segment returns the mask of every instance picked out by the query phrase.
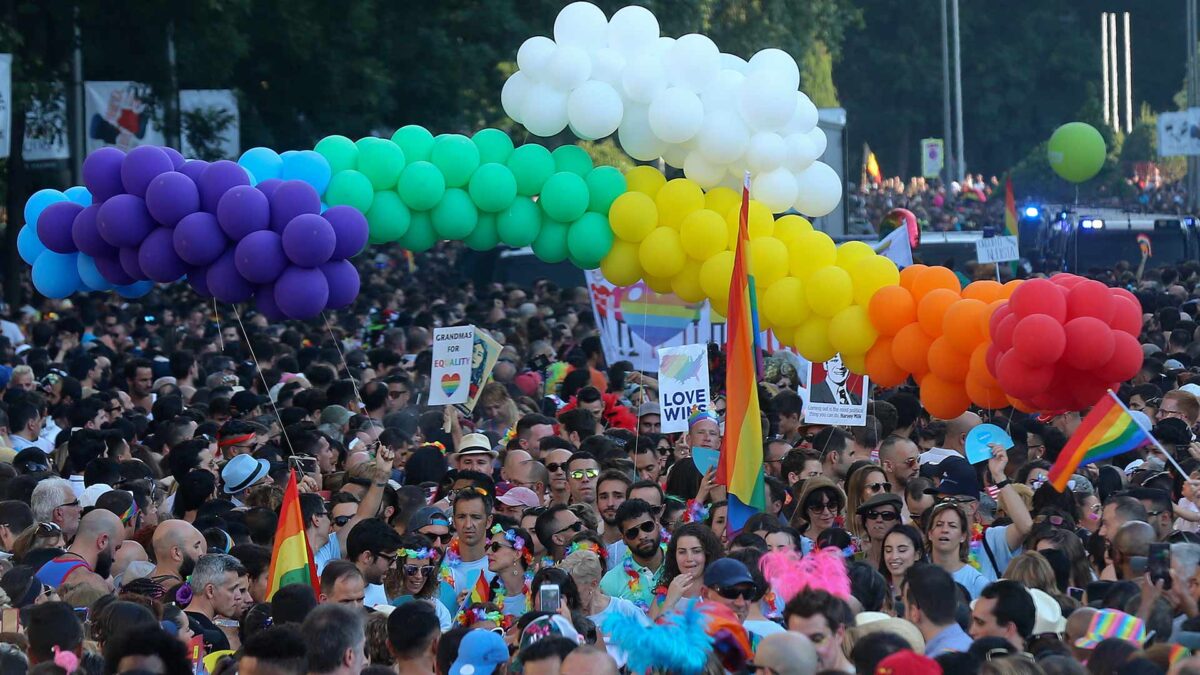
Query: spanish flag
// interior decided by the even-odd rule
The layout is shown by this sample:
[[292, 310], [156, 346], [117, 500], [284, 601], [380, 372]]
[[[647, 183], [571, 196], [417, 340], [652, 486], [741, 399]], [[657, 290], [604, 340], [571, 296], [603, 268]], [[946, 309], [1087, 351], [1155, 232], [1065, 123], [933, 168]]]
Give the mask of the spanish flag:
[[266, 597], [269, 601], [278, 589], [286, 585], [302, 583], [310, 584], [319, 598], [320, 590], [319, 580], [311, 551], [306, 540], [304, 522], [300, 506], [296, 477], [294, 469], [290, 474], [280, 512], [274, 543], [269, 573], [269, 583]]
[[879, 185], [882, 180], [881, 171], [875, 153], [869, 149], [869, 145], [864, 143], [864, 172], [865, 178], [870, 180], [874, 184]]

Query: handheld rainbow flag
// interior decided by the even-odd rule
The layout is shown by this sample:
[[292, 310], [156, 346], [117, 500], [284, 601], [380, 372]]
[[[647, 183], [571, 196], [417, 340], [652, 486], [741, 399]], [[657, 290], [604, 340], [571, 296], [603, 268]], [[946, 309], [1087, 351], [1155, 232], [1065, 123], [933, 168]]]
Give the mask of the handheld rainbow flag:
[[749, 173], [744, 181], [735, 258], [728, 304], [726, 358], [726, 412], [724, 436], [718, 464], [718, 482], [728, 487], [728, 528], [731, 533], [738, 532], [753, 513], [765, 510], [763, 467], [763, 444], [757, 388], [756, 337], [753, 315], [752, 278], [750, 274], [748, 248]]
[[280, 512], [270, 565], [267, 595], [269, 601], [278, 589], [284, 586], [297, 583], [310, 584], [319, 598], [320, 591], [319, 580], [311, 551], [306, 540], [304, 522], [300, 506], [296, 477], [293, 469], [290, 473]]
[[477, 575], [476, 581], [464, 603], [464, 608], [476, 603], [480, 604], [490, 602], [492, 598], [492, 593], [490, 585], [485, 575], [482, 572]]
[[1146, 445], [1158, 445], [1157, 441], [1134, 418], [1110, 389], [1095, 405], [1063, 449], [1048, 475], [1050, 481], [1059, 492], [1065, 491], [1070, 478], [1079, 466], [1089, 464], [1127, 452]]
[[1005, 195], [1004, 224], [1005, 234], [1009, 236], [1019, 237], [1019, 229], [1012, 182], [1011, 177], [1007, 177], [1005, 185]]

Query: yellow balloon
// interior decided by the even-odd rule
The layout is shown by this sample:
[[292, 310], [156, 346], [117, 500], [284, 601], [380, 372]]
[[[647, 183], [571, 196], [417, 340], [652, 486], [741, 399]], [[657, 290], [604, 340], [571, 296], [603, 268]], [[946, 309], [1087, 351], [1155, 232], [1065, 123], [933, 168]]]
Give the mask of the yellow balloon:
[[867, 370], [865, 362], [865, 354], [842, 354], [842, 359], [844, 364], [852, 373], [861, 374], [866, 374]]
[[775, 237], [765, 236], [750, 241], [750, 269], [754, 276], [757, 289], [766, 289], [787, 275], [789, 266], [789, 253], [787, 247]]
[[858, 241], [850, 241], [844, 243], [838, 247], [836, 264], [844, 269], [848, 271], [852, 270], [855, 263], [870, 256], [875, 255], [874, 251], [868, 244]]
[[610, 252], [601, 260], [600, 269], [605, 279], [617, 286], [627, 286], [635, 284], [644, 274], [638, 258], [638, 245], [627, 241], [615, 240]]
[[[700, 284], [706, 296], [714, 303], [714, 307], [719, 307], [723, 310], [727, 307], [730, 286], [734, 263], [734, 253], [727, 251], [723, 251], [706, 260], [702, 265], [699, 278]], [[719, 313], [724, 314], [725, 310]]]
[[789, 246], [789, 265], [791, 274], [803, 280], [807, 280], [816, 270], [833, 265], [836, 261], [837, 253], [836, 246], [831, 238], [823, 232], [817, 231], [801, 232]]
[[830, 321], [829, 330], [829, 337], [832, 344], [843, 356], [850, 355], [864, 355], [874, 344], [878, 335], [870, 321], [867, 310], [864, 306], [852, 305], [837, 313]]
[[663, 278], [646, 275], [643, 278], [647, 286], [656, 292], [662, 294], [667, 294], [672, 292], [672, 283], [670, 278]]
[[[751, 240], [761, 236], [772, 236], [774, 228], [774, 221], [773, 216], [768, 208], [759, 202], [751, 200], [748, 207], [748, 236]], [[729, 232], [728, 249], [732, 250], [736, 247], [740, 215], [740, 202], [726, 212], [726, 222]]]
[[684, 250], [692, 258], [701, 262], [724, 250], [726, 246], [726, 224], [721, 216], [716, 212], [706, 209], [701, 209], [690, 214], [683, 220], [680, 226], [680, 236]]
[[853, 300], [853, 284], [849, 274], [838, 266], [828, 266], [815, 271], [805, 282], [805, 292], [809, 306], [814, 313], [824, 317], [832, 317], [850, 305]]
[[788, 276], [783, 278], [771, 285], [761, 297], [761, 303], [762, 315], [767, 318], [775, 325], [781, 328], [791, 328], [797, 325], [807, 318], [809, 314], [809, 309], [805, 295], [803, 282], [796, 278]]
[[699, 185], [693, 181], [683, 178], [679, 178], [667, 182], [658, 192], [655, 197], [655, 201], [658, 208], [660, 225], [678, 229], [682, 221], [689, 215], [705, 207], [705, 202], [703, 192]]
[[681, 299], [687, 302], [698, 302], [705, 299], [705, 294], [700, 282], [701, 261], [693, 260], [688, 260], [682, 270], [671, 279], [671, 291]]
[[666, 182], [665, 176], [658, 170], [650, 166], [642, 165], [632, 169], [625, 174], [626, 181], [628, 190], [644, 194], [653, 198]]
[[629, 242], [640, 242], [658, 225], [658, 214], [654, 201], [648, 196], [640, 192], [627, 192], [619, 196], [612, 204], [609, 213], [609, 221], [615, 235], [620, 239]]
[[791, 214], [783, 216], [775, 221], [774, 228], [774, 236], [786, 244], [790, 244], [793, 241], [803, 232], [809, 232], [813, 231], [811, 223], [805, 218], [799, 215]]
[[854, 286], [855, 303], [865, 307], [869, 305], [871, 297], [881, 288], [899, 284], [899, 273], [893, 261], [880, 255], [872, 255], [855, 262], [850, 271]]
[[740, 194], [729, 188], [723, 187], [717, 187], [708, 191], [705, 195], [705, 208], [716, 212], [719, 214], [726, 214], [732, 206], [740, 204]]
[[797, 327], [794, 340], [798, 353], [809, 361], [825, 361], [831, 358], [836, 352], [829, 339], [828, 334], [829, 319], [818, 316], [811, 316]]
[[727, 322], [725, 315], [727, 312], [727, 303], [718, 303], [717, 301], [710, 299], [710, 322], [714, 324], [723, 324]]
[[676, 274], [682, 269], [686, 261], [686, 255], [682, 247], [678, 231], [668, 227], [657, 227], [639, 244], [639, 261], [648, 275], [668, 280]]

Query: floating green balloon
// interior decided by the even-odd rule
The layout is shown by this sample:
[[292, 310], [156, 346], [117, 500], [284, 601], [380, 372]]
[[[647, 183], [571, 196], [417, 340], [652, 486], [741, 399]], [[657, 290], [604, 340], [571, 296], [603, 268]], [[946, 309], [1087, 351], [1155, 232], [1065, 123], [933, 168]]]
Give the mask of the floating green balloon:
[[567, 243], [570, 257], [584, 269], [595, 269], [612, 248], [614, 236], [606, 217], [595, 212], [589, 212], [570, 225], [567, 236]]
[[352, 140], [342, 135], [330, 135], [318, 142], [314, 149], [317, 153], [322, 155], [328, 162], [333, 174], [343, 171], [356, 169], [359, 149]]
[[576, 145], [564, 145], [555, 149], [552, 154], [555, 162], [556, 172], [570, 172], [584, 178], [593, 168], [594, 164], [590, 156], [584, 149]]
[[480, 213], [475, 229], [463, 241], [470, 248], [477, 251], [488, 251], [494, 249], [500, 242], [497, 226], [497, 215], [493, 213]]
[[401, 198], [410, 209], [424, 211], [431, 209], [441, 200], [446, 189], [445, 178], [438, 168], [428, 161], [416, 161], [406, 165], [399, 178], [397, 190]]
[[506, 163], [516, 179], [519, 196], [532, 196], [540, 193], [545, 182], [555, 171], [555, 162], [550, 152], [545, 148], [536, 144], [527, 144], [515, 149]]
[[441, 201], [435, 206], [431, 212], [434, 229], [441, 238], [449, 240], [459, 241], [470, 235], [476, 225], [478, 218], [478, 212], [470, 197], [466, 191], [456, 188], [448, 188]]
[[548, 263], [557, 263], [566, 260], [568, 254], [567, 237], [569, 228], [567, 224], [551, 220], [544, 220], [538, 235], [532, 243], [532, 248], [536, 256], [541, 260]]
[[550, 219], [565, 223], [572, 222], [581, 217], [588, 207], [589, 201], [589, 193], [586, 183], [579, 175], [569, 172], [554, 173], [544, 184], [539, 200], [539, 204]]
[[478, 149], [480, 154], [480, 160], [482, 164], [491, 163], [505, 163], [515, 148], [509, 135], [499, 129], [487, 128], [476, 132], [471, 139]]
[[506, 209], [517, 195], [517, 187], [516, 180], [512, 173], [505, 165], [497, 163], [488, 163], [480, 166], [471, 178], [469, 185], [469, 193], [476, 206], [482, 211], [494, 213]]
[[405, 157], [408, 162], [423, 161], [428, 161], [434, 142], [434, 137], [428, 130], [418, 125], [407, 125], [397, 130], [393, 135], [391, 140], [404, 152]]
[[442, 134], [435, 139], [430, 156], [430, 161], [441, 170], [448, 187], [463, 187], [467, 185], [471, 176], [480, 164], [480, 151], [471, 140], [465, 136], [458, 134]]
[[394, 191], [376, 191], [370, 210], [365, 213], [369, 226], [369, 243], [374, 244], [388, 243], [401, 239], [409, 228], [411, 221], [411, 214], [408, 208]]
[[1048, 159], [1053, 170], [1061, 177], [1073, 183], [1079, 183], [1089, 180], [1097, 174], [1103, 166], [1107, 152], [1103, 137], [1093, 126], [1082, 122], [1072, 122], [1060, 126], [1052, 135], [1048, 144]]
[[431, 220], [429, 212], [425, 211], [411, 213], [411, 220], [408, 230], [398, 242], [405, 248], [414, 252], [423, 252], [432, 248], [437, 241], [438, 237]]
[[358, 151], [358, 171], [368, 178], [376, 191], [389, 190], [396, 186], [399, 177], [405, 165], [405, 156], [402, 150], [393, 142], [386, 139], [371, 137], [366, 137], [357, 141]]
[[602, 166], [594, 169], [587, 174], [585, 180], [589, 193], [589, 201], [588, 210], [606, 216], [613, 201], [628, 190], [625, 178], [617, 168], [610, 166]]
[[541, 212], [537, 205], [529, 197], [518, 196], [509, 208], [497, 215], [497, 228], [500, 239], [507, 245], [515, 247], [522, 247], [530, 245], [535, 239], [541, 226]]
[[324, 201], [328, 206], [348, 205], [364, 213], [368, 212], [372, 205], [374, 197], [374, 192], [371, 182], [361, 172], [354, 170], [344, 170], [334, 174], [324, 196]]

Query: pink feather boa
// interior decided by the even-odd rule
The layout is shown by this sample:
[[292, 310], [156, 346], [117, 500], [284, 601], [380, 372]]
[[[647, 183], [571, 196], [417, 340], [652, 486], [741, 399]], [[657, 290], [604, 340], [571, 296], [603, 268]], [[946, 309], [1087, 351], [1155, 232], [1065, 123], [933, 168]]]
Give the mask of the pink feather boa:
[[760, 568], [765, 578], [778, 596], [786, 602], [805, 589], [824, 590], [841, 599], [850, 599], [851, 587], [842, 551], [833, 547], [820, 550], [815, 550], [803, 558], [797, 551], [777, 551], [763, 556], [760, 562]]

